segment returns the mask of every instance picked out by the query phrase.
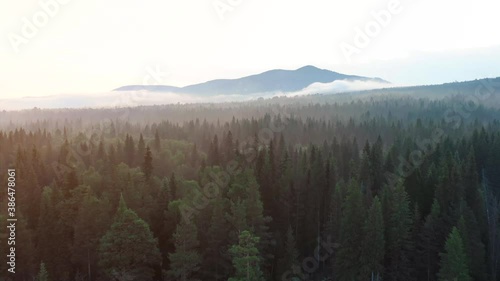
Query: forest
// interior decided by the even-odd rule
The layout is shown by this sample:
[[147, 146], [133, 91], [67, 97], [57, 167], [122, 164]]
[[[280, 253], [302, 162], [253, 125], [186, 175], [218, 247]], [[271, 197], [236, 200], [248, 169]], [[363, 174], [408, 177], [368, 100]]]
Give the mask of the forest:
[[486, 99], [472, 100], [459, 95], [434, 99], [395, 95], [375, 96], [314, 95], [297, 98], [278, 98], [236, 103], [148, 106], [124, 108], [0, 111], [0, 223], [0, 273], [8, 273], [9, 252], [7, 220], [9, 202], [8, 169], [15, 170], [16, 243], [15, 274], [0, 276], [0, 280], [77, 281], [227, 280], [233, 281], [289, 280], [485, 281], [500, 281], [500, 110]]

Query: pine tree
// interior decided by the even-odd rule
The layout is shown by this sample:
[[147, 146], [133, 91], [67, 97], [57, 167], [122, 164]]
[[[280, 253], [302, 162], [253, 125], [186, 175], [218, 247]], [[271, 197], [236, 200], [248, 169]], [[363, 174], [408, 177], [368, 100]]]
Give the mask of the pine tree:
[[439, 259], [439, 251], [444, 244], [445, 234], [443, 236], [441, 225], [442, 219], [440, 206], [436, 198], [432, 205], [430, 214], [427, 217], [424, 224], [422, 232], [419, 238], [421, 249], [420, 256], [421, 254], [423, 262], [420, 266], [417, 273], [422, 275], [425, 280], [437, 280], [437, 276]]
[[181, 220], [177, 227], [176, 231], [173, 236], [175, 243], [175, 252], [170, 254], [169, 253], [170, 269], [168, 273], [174, 280], [187, 281], [191, 281], [198, 280], [195, 276], [200, 267], [201, 257], [198, 251], [199, 244], [197, 228], [195, 224], [184, 221], [186, 220]]
[[45, 264], [42, 262], [40, 266], [40, 270], [37, 277], [37, 281], [48, 281], [50, 280], [49, 277]]
[[63, 187], [63, 192], [64, 198], [68, 199], [71, 195], [71, 191], [78, 187], [79, 185], [78, 177], [77, 176], [76, 171], [74, 168], [70, 170], [70, 171], [66, 176], [65, 181]]
[[196, 167], [197, 163], [198, 163], [199, 157], [198, 153], [197, 146], [198, 145], [194, 144], [191, 152], [190, 159], [190, 163], [192, 167]]
[[152, 161], [153, 161], [151, 150], [147, 145], [146, 152], [144, 155], [144, 161], [142, 166], [142, 170], [144, 174], [145, 179], [149, 182], [151, 178], [153, 170], [153, 165]]
[[[18, 220], [16, 224], [16, 244], [23, 246], [17, 247], [16, 252], [16, 261], [17, 275], [22, 276], [22, 278], [28, 278], [36, 273], [36, 263], [34, 262], [35, 250], [33, 239], [33, 234], [31, 229], [27, 227], [27, 222], [19, 207], [16, 215]], [[7, 242], [4, 243], [7, 245]]]
[[104, 148], [104, 143], [102, 140], [99, 142], [97, 154], [96, 156], [97, 160], [101, 160], [105, 159], [107, 155], [106, 156], [105, 146]]
[[129, 167], [132, 167], [134, 163], [135, 159], [135, 154], [136, 154], [134, 141], [132, 137], [132, 136], [127, 135], [125, 141], [124, 151], [125, 155], [126, 162]]
[[260, 268], [260, 264], [262, 259], [256, 246], [259, 242], [259, 238], [254, 236], [251, 232], [247, 231], [243, 231], [239, 237], [239, 243], [231, 247], [229, 251], [233, 258], [233, 265], [236, 271], [234, 277], [227, 279], [230, 281], [264, 281], [263, 273]]
[[168, 187], [170, 192], [172, 196], [171, 201], [178, 199], [180, 196], [179, 191], [177, 185], [177, 181], [174, 173], [172, 173], [170, 178], [169, 180]]
[[97, 264], [97, 251], [100, 239], [104, 234], [110, 223], [109, 216], [108, 201], [103, 199], [98, 199], [94, 196], [89, 194], [85, 198], [81, 204], [74, 225], [74, 238], [72, 248], [72, 260], [81, 272], [85, 272], [89, 279], [92, 280], [92, 276], [95, 276]]
[[208, 156], [208, 164], [212, 166], [219, 165], [220, 163], [219, 144], [217, 135], [214, 135], [213, 142], [211, 143], [210, 150]]
[[37, 239], [39, 258], [45, 261], [45, 265], [53, 273], [57, 268], [57, 261], [54, 255], [54, 249], [58, 247], [58, 243], [56, 234], [54, 230], [58, 227], [54, 215], [55, 206], [54, 201], [54, 190], [49, 187], [45, 187], [43, 190], [40, 207], [40, 212], [38, 224]]
[[271, 247], [271, 236], [268, 230], [268, 225], [271, 221], [270, 217], [264, 215], [264, 207], [261, 198], [258, 184], [250, 169], [247, 169], [236, 176], [229, 189], [228, 194], [230, 201], [230, 212], [226, 216], [228, 220], [233, 226], [233, 230], [230, 234], [231, 243], [236, 243], [241, 232], [245, 230], [249, 230], [259, 237], [259, 241], [258, 248], [264, 258], [268, 260], [272, 260]]
[[372, 194], [377, 195], [382, 188], [383, 180], [383, 145], [381, 137], [379, 135], [370, 152], [370, 170], [372, 181]]
[[[138, 157], [144, 157], [143, 156], [145, 155], [146, 151], [146, 147], [144, 139], [142, 134], [140, 134], [140, 138], [138, 144], [138, 148], [137, 153]], [[138, 161], [141, 161], [141, 159], [139, 158]]]
[[389, 208], [392, 211], [387, 226], [387, 251], [386, 260], [388, 263], [387, 273], [390, 280], [413, 280], [414, 276], [411, 271], [410, 254], [413, 249], [413, 243], [411, 240], [411, 231], [413, 223], [412, 219], [412, 215], [410, 210], [408, 196], [402, 185], [400, 183], [393, 191], [393, 199]]
[[301, 269], [301, 265], [299, 259], [299, 253], [297, 249], [296, 241], [294, 237], [292, 228], [289, 226], [287, 231], [286, 236], [284, 247], [284, 254], [281, 260], [281, 271], [278, 271], [282, 273], [288, 271], [295, 272]]
[[473, 212], [467, 205], [461, 208], [463, 213], [460, 218], [457, 226], [464, 245], [465, 252], [468, 258], [467, 263], [471, 276], [473, 280], [486, 280], [486, 274], [487, 270], [485, 257], [486, 255], [485, 247], [481, 239], [481, 233]]
[[160, 152], [161, 148], [161, 142], [158, 130], [155, 131], [154, 148], [156, 152]]
[[447, 240], [445, 246], [445, 252], [440, 254], [441, 258], [440, 264], [441, 268], [439, 272], [439, 280], [442, 281], [456, 280], [457, 281], [470, 281], [472, 280], [469, 274], [469, 270], [467, 266], [467, 257], [464, 248], [463, 242], [458, 229], [454, 227]]
[[363, 235], [361, 229], [363, 229], [364, 221], [364, 209], [360, 187], [356, 182], [352, 182], [351, 181], [346, 199], [343, 205], [343, 216], [341, 221], [340, 246], [336, 259], [336, 269], [338, 280], [344, 281], [361, 280], [360, 273], [360, 269], [362, 266], [362, 261], [360, 261], [362, 246], [360, 241], [363, 241]]
[[364, 230], [364, 236], [361, 260], [363, 264], [363, 272], [360, 276], [366, 281], [370, 276], [381, 276], [383, 272], [383, 266], [385, 250], [384, 225], [381, 203], [378, 197], [376, 196], [373, 201], [368, 213], [363, 230]]
[[225, 163], [227, 163], [233, 159], [234, 155], [234, 148], [233, 137], [231, 131], [228, 131], [228, 132], [223, 142], [223, 147], [222, 147], [224, 155], [224, 159]]
[[153, 236], [146, 222], [139, 218], [136, 213], [127, 207], [122, 195], [119, 205], [115, 220], [110, 229], [100, 240], [99, 251], [99, 265], [109, 279], [126, 277], [130, 280], [152, 280], [154, 276], [155, 270], [161, 266], [161, 256], [158, 247], [158, 242]]
[[225, 253], [227, 250], [227, 244], [229, 228], [224, 217], [225, 200], [218, 198], [213, 202], [212, 212], [210, 222], [210, 226], [208, 229], [207, 237], [208, 243], [205, 250], [204, 257], [204, 265], [209, 273], [211, 278], [218, 280], [224, 278], [228, 274]]

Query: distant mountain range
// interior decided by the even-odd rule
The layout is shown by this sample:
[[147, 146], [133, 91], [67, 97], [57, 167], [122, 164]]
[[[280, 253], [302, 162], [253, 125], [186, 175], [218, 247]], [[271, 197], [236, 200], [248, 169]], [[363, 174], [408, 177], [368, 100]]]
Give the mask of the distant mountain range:
[[500, 77], [494, 78], [485, 78], [468, 81], [444, 83], [445, 84], [411, 86], [401, 87], [383, 88], [358, 91], [350, 91], [348, 94], [377, 95], [385, 95], [396, 94], [406, 96], [412, 96], [418, 98], [440, 98], [454, 96], [467, 96], [471, 99], [481, 99], [487, 97], [500, 96]]
[[[18, 109], [41, 108], [130, 107], [137, 106], [160, 105], [178, 103], [210, 103], [255, 101], [259, 98], [277, 98], [281, 96], [285, 101], [293, 96], [295, 101], [299, 101], [302, 97], [306, 100], [320, 100], [337, 101], [379, 96], [394, 96], [419, 98], [440, 99], [456, 96], [467, 97], [469, 101], [500, 109], [500, 77], [432, 85], [426, 85], [406, 87], [396, 87], [381, 79], [346, 75], [310, 67], [306, 67], [294, 71], [278, 70], [234, 80], [218, 80], [182, 88], [163, 86], [126, 86], [104, 95], [60, 95], [41, 97], [29, 97], [10, 99], [0, 98], [0, 111], [5, 109], [10, 110]], [[252, 95], [252, 91], [246, 91], [247, 94], [236, 94], [226, 88], [217, 92], [219, 96], [212, 96], [207, 94], [193, 98], [194, 95], [188, 94], [168, 93], [173, 89], [179, 91], [192, 88], [203, 88], [207, 84], [228, 82], [226, 84], [231, 84], [238, 80], [246, 81], [269, 75], [276, 75], [276, 73], [287, 76], [292, 86], [280, 83], [279, 91], [287, 91], [299, 93], [295, 95], [285, 95], [263, 94], [259, 92], [264, 91], [269, 92], [271, 87], [278, 87], [272, 85], [267, 88]], [[333, 73], [338, 79], [355, 79], [353, 80], [335, 80], [331, 83], [325, 82], [328, 87], [311, 87], [311, 81], [331, 81], [333, 74], [328, 79], [328, 73]], [[309, 74], [315, 72], [326, 76], [315, 75], [315, 79], [306, 80], [304, 75], [296, 75], [305, 72]], [[135, 90], [145, 89], [149, 91], [138, 96]], [[357, 84], [363, 84], [355, 90], [352, 86]], [[254, 89], [263, 89], [262, 82], [260, 88], [254, 85]], [[294, 76], [299, 78], [295, 80], [288, 77]], [[308, 91], [300, 91], [307, 86]], [[202, 93], [213, 93], [207, 91]]]
[[165, 92], [187, 94], [199, 96], [231, 95], [235, 94], [242, 95], [248, 95], [258, 93], [295, 92], [302, 90], [315, 83], [331, 83], [338, 80], [349, 81], [361, 81], [365, 82], [390, 83], [380, 78], [373, 78], [343, 74], [311, 66], [307, 66], [294, 70], [287, 70], [277, 69], [268, 71], [258, 74], [244, 77], [237, 79], [221, 79], [213, 80], [203, 83], [191, 85], [183, 87], [178, 87], [163, 85], [134, 85], [124, 86], [116, 89], [113, 91], [133, 91], [146, 90], [152, 92]]

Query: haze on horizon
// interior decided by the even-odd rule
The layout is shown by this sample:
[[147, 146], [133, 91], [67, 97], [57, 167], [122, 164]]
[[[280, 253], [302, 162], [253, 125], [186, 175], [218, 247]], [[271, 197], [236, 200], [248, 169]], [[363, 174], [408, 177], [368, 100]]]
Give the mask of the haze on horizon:
[[[3, 39], [0, 43], [0, 92], [2, 98], [38, 97], [51, 95], [101, 93], [125, 85], [144, 83], [144, 78], [153, 69], [164, 73], [160, 84], [182, 86], [219, 78], [236, 78], [278, 68], [295, 69], [308, 64], [342, 73], [382, 78], [398, 85], [432, 84], [500, 76], [500, 38], [495, 36], [500, 20], [496, 15], [500, 3], [492, 0], [465, 1], [359, 0], [354, 1], [214, 0], [192, 2], [178, 0], [120, 1], [42, 0], [34, 1], [1, 2], [0, 7], [0, 33]], [[365, 31], [375, 21], [379, 27], [363, 46], [356, 45], [355, 38], [359, 29]], [[347, 57], [341, 48], [347, 44], [357, 48], [357, 52]], [[26, 25], [34, 25], [35, 29], [25, 36]]]

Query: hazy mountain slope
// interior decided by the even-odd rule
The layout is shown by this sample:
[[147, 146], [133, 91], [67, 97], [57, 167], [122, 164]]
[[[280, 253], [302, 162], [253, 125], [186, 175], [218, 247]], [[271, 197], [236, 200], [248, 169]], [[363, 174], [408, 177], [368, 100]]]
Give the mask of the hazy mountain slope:
[[433, 85], [424, 85], [405, 87], [398, 87], [377, 89], [354, 92], [350, 92], [353, 94], [374, 95], [392, 94], [405, 95], [410, 95], [419, 98], [442, 98], [448, 96], [464, 95], [471, 96], [477, 96], [480, 100], [480, 98], [493, 95], [498, 96], [500, 93], [500, 77], [492, 78], [478, 79], [470, 81], [455, 82]]
[[128, 91], [145, 90], [157, 92], [167, 92], [182, 93], [205, 96], [216, 95], [245, 94], [276, 92], [292, 92], [299, 91], [314, 83], [330, 83], [339, 80], [362, 81], [369, 81], [389, 83], [379, 78], [373, 78], [351, 75], [347, 75], [323, 69], [320, 69], [313, 66], [307, 66], [294, 70], [271, 70], [263, 73], [235, 79], [219, 79], [180, 88], [176, 87], [159, 85], [151, 86], [131, 85], [118, 88], [114, 91]]

